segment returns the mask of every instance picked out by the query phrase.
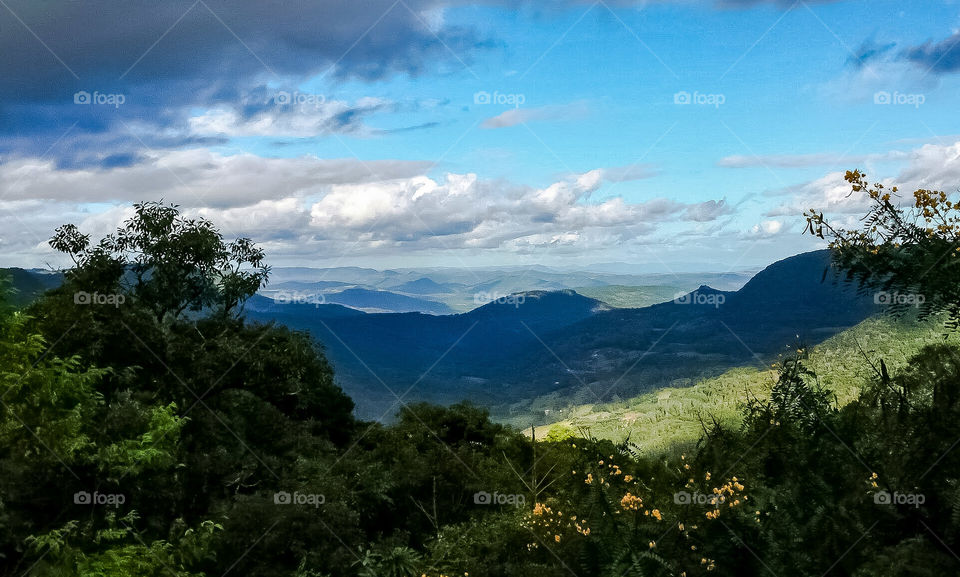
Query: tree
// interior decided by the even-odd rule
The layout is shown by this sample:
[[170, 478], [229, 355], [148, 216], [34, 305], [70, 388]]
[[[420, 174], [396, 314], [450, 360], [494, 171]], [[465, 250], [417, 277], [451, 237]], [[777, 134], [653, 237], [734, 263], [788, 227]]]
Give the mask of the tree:
[[[82, 371], [98, 370], [96, 383], [87, 384], [93, 433], [84, 442], [90, 453], [84, 462], [86, 475], [137, 494], [137, 526], [120, 511], [113, 519], [100, 515], [93, 524], [84, 520], [36, 530], [36, 541], [69, 553], [54, 557], [58, 568], [68, 566], [101, 574], [124, 571], [141, 554], [176, 570], [221, 574], [240, 558], [246, 575], [290, 574], [306, 558], [312, 569], [328, 570], [350, 554], [328, 533], [331, 526], [341, 538], [358, 543], [355, 516], [347, 509], [349, 486], [342, 476], [327, 472], [337, 460], [335, 453], [352, 439], [354, 431], [353, 404], [337, 384], [320, 346], [308, 334], [272, 324], [248, 323], [242, 314], [242, 304], [265, 284], [270, 269], [263, 262], [263, 251], [246, 238], [226, 244], [212, 222], [182, 218], [176, 207], [142, 202], [119, 230], [94, 244], [72, 224], [59, 227], [50, 245], [69, 255], [75, 264], [64, 273], [64, 284], [29, 306], [24, 326]], [[319, 510], [278, 506], [275, 501], [277, 491], [299, 490], [329, 496], [330, 502]], [[180, 550], [186, 531], [209, 521], [217, 524], [187, 561], [165, 552]], [[105, 542], [116, 537], [120, 551], [89, 548], [86, 541]], [[243, 556], [262, 536], [270, 554]], [[61, 392], [56, 400], [66, 404], [72, 399]], [[143, 546], [129, 548], [128, 538]]]
[[59, 226], [50, 242], [53, 248], [70, 256], [76, 266], [67, 273], [67, 281], [80, 289], [109, 290], [116, 288], [133, 297], [152, 310], [159, 320], [168, 314], [178, 317], [185, 311], [197, 312], [208, 309], [220, 314], [229, 314], [267, 283], [270, 268], [264, 264], [264, 252], [245, 237], [225, 244], [221, 234], [210, 221], [203, 219], [189, 219], [182, 216], [176, 205], [164, 205], [158, 201], [134, 204], [135, 216], [127, 220], [117, 231], [91, 246], [89, 236], [80, 232], [74, 224]]
[[151, 528], [152, 522], [140, 523], [139, 511], [151, 500], [170, 498], [170, 493], [161, 493], [168, 472], [177, 468], [181, 431], [187, 420], [177, 416], [177, 406], [149, 405], [127, 398], [108, 405], [97, 389], [110, 370], [84, 366], [77, 357], [63, 358], [51, 353], [49, 341], [30, 330], [27, 316], [2, 307], [4, 293], [0, 294], [0, 472], [0, 573], [42, 575], [174, 575], [184, 577], [198, 574], [191, 570], [208, 551], [208, 543], [219, 526], [205, 521], [195, 530], [181, 524], [158, 533]]
[[845, 180], [851, 184], [851, 194], [866, 192], [873, 205], [862, 219], [863, 225], [860, 230], [849, 230], [831, 225], [822, 212], [812, 209], [806, 213], [807, 225], [805, 231], [821, 239], [829, 238], [834, 260], [849, 280], [856, 280], [862, 289], [879, 291], [875, 297], [876, 302], [890, 305], [893, 312], [899, 314], [914, 306], [920, 311], [921, 318], [940, 311], [946, 311], [948, 327], [956, 328], [960, 325], [960, 232], [960, 204], [943, 191], [920, 189], [913, 193], [913, 208], [904, 208], [899, 204], [897, 186], [887, 189], [880, 183], [869, 184], [866, 174], [856, 170], [846, 172]]

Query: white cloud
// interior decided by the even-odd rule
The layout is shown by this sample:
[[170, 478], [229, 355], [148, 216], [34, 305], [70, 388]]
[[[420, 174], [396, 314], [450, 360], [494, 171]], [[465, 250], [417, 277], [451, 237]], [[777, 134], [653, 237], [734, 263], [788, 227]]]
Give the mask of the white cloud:
[[766, 220], [754, 226], [751, 230], [752, 234], [764, 236], [773, 236], [779, 233], [783, 227], [783, 222], [776, 220]]
[[591, 196], [605, 181], [603, 168], [568, 176], [541, 188], [465, 174], [448, 173], [440, 177], [428, 176], [429, 163], [385, 160], [369, 162], [347, 159], [331, 160], [312, 157], [272, 159], [248, 155], [225, 156], [203, 150], [154, 153], [135, 165], [112, 168], [58, 170], [52, 163], [22, 158], [0, 165], [0, 228], [29, 234], [5, 234], [2, 240], [5, 255], [35, 260], [37, 254], [52, 255], [44, 243], [59, 224], [74, 222], [96, 239], [111, 232], [130, 214], [132, 201], [161, 200], [179, 203], [187, 215], [204, 217], [214, 222], [228, 237], [249, 236], [280, 258], [328, 258], [343, 254], [390, 255], [437, 251], [450, 255], [459, 251], [488, 250], [519, 254], [547, 246], [562, 251], [620, 250], [627, 243], [640, 241], [664, 225], [682, 227], [691, 222], [709, 222], [732, 211], [724, 200], [686, 203], [663, 196], [636, 202], [617, 197], [592, 201]]
[[874, 103], [875, 95], [882, 92], [913, 94], [918, 93], [925, 94], [935, 89], [939, 81], [934, 76], [925, 74], [923, 70], [912, 63], [896, 59], [892, 52], [884, 57], [866, 61], [863, 65], [849, 67], [843, 74], [821, 86], [819, 90], [821, 97], [837, 103]]
[[[919, 188], [949, 191], [955, 191], [960, 184], [960, 141], [949, 144], [926, 144], [909, 152], [898, 152], [878, 156], [901, 160], [901, 168], [895, 177], [881, 177], [868, 174], [868, 182], [878, 181], [888, 188], [898, 186], [901, 205], [911, 205], [913, 201], [911, 192]], [[784, 196], [788, 198], [764, 214], [769, 217], [788, 216], [800, 216], [804, 212], [813, 209], [829, 214], [848, 215], [862, 215], [869, 209], [871, 202], [865, 191], [853, 192], [849, 183], [844, 180], [845, 171], [836, 171], [809, 182], [771, 192], [769, 196]]]
[[769, 210], [764, 215], [769, 217], [786, 216], [800, 216], [806, 211], [813, 209], [827, 213], [864, 213], [871, 203], [865, 191], [853, 193], [850, 186], [844, 179], [845, 172], [832, 172], [824, 176], [809, 182], [779, 190], [775, 194], [789, 196], [788, 200]]
[[432, 167], [431, 163], [393, 160], [365, 161], [354, 159], [322, 159], [310, 156], [276, 159], [261, 157], [251, 154], [222, 155], [203, 149], [152, 152], [141, 161], [130, 166], [110, 168], [57, 169], [53, 160], [16, 159], [0, 164], [0, 200], [44, 199], [76, 202], [126, 202], [160, 198], [186, 206], [240, 207], [252, 205], [264, 199], [275, 199], [321, 193], [327, 186], [344, 183], [376, 182], [398, 178], [408, 178], [424, 173]]
[[[216, 136], [235, 137], [265, 136], [282, 137], [312, 137], [336, 133], [350, 133], [356, 135], [372, 134], [372, 130], [362, 123], [367, 115], [392, 107], [392, 103], [383, 99], [370, 97], [362, 98], [352, 104], [345, 101], [327, 100], [321, 95], [301, 95], [297, 92], [277, 92], [265, 105], [255, 112], [245, 115], [235, 107], [220, 107], [211, 109], [187, 119], [190, 135], [202, 137]], [[291, 101], [302, 97], [304, 102]]]
[[749, 156], [739, 155], [726, 156], [718, 162], [718, 166], [733, 168], [766, 167], [771, 168], [803, 168], [817, 166], [832, 166], [858, 164], [872, 162], [900, 160], [908, 157], [909, 153], [901, 151], [891, 151], [879, 154], [847, 155], [836, 153], [785, 154], [753, 155]]
[[522, 124], [527, 124], [538, 121], [567, 120], [581, 118], [588, 114], [588, 109], [585, 103], [566, 104], [568, 105], [554, 105], [535, 108], [516, 108], [510, 109], [496, 116], [487, 119], [481, 124], [481, 128], [490, 129], [510, 127]]
[[914, 190], [918, 188], [941, 190], [951, 192], [960, 187], [960, 141], [947, 145], [926, 144], [914, 151], [907, 166], [902, 170], [896, 180], [899, 186], [905, 190]]

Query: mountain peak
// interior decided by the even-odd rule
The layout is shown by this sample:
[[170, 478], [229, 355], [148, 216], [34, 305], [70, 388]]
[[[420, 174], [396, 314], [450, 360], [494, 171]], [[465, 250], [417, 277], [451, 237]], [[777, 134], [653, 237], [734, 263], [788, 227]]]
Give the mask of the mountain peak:
[[585, 316], [601, 310], [608, 310], [609, 306], [598, 300], [584, 296], [571, 289], [561, 290], [535, 290], [506, 294], [491, 293], [487, 294], [478, 294], [478, 300], [488, 302], [465, 314], [479, 316], [501, 315], [505, 313], [506, 308], [512, 309], [524, 316], [530, 315], [538, 317], [551, 314], [562, 317], [572, 316]]

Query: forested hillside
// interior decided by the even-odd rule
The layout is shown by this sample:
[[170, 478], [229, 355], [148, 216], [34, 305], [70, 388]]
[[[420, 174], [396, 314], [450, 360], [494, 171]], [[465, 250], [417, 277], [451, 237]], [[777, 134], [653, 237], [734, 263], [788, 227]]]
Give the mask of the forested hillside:
[[[534, 401], [534, 407], [540, 408], [556, 422], [536, 427], [536, 436], [560, 439], [588, 432], [593, 436], [618, 442], [627, 440], [644, 451], [662, 451], [674, 446], [693, 446], [714, 419], [728, 427], [736, 428], [743, 423], [743, 407], [751, 398], [766, 398], [777, 381], [777, 364], [773, 365], [739, 367], [695, 383], [683, 382], [616, 403], [573, 405], [561, 397], [549, 396]], [[943, 341], [943, 319], [929, 319], [920, 322], [914, 315], [904, 319], [877, 315], [810, 348], [805, 360], [824, 387], [831, 391], [839, 407], [855, 400], [877, 375], [880, 359], [889, 371], [898, 371], [907, 367], [911, 359], [927, 346]], [[778, 360], [804, 346], [798, 343], [796, 347], [785, 347]]]
[[[6, 303], [0, 312], [0, 469], [0, 571], [3, 575], [320, 577], [559, 576], [839, 575], [887, 577], [960, 574], [960, 387], [960, 350], [957, 343], [960, 224], [955, 203], [944, 193], [918, 190], [913, 208], [901, 209], [857, 171], [847, 181], [868, 192], [873, 203], [863, 230], [845, 231], [819, 213], [809, 213], [809, 231], [830, 241], [830, 263], [867, 298], [883, 291], [903, 326], [886, 334], [903, 346], [886, 347], [880, 334], [897, 325], [873, 320], [811, 352], [804, 346], [785, 350], [769, 370], [769, 390], [751, 389], [754, 373], [731, 373], [715, 384], [753, 391], [732, 421], [730, 403], [722, 399], [715, 419], [703, 405], [701, 434], [695, 442], [634, 444], [597, 438], [587, 430], [533, 440], [471, 405], [404, 404], [391, 426], [358, 420], [319, 344], [304, 332], [244, 318], [242, 308], [270, 276], [265, 253], [246, 238], [226, 243], [212, 222], [184, 218], [174, 206], [144, 202], [117, 233], [95, 241], [70, 224], [57, 230], [50, 244], [74, 260], [61, 284], [24, 309]], [[851, 337], [863, 343], [865, 365], [838, 370], [834, 351], [848, 351]], [[913, 347], [907, 340], [926, 337], [932, 326], [941, 336], [937, 343]], [[762, 325], [777, 336], [786, 313], [777, 312]], [[826, 304], [783, 299], [777, 305], [805, 310]], [[386, 376], [384, 387], [401, 398], [406, 390]]]
[[705, 286], [645, 308], [614, 308], [570, 290], [519, 292], [458, 315], [400, 314], [350, 315], [334, 304], [277, 303], [256, 296], [245, 309], [249, 319], [262, 322], [274, 321], [308, 332], [326, 346], [325, 352], [337, 369], [339, 382], [357, 403], [359, 416], [376, 420], [391, 415], [397, 407], [380, 380], [402, 383], [408, 399], [449, 404], [466, 399], [491, 408], [498, 418], [526, 425], [543, 423], [542, 401], [552, 395], [566, 401], [546, 405], [555, 411], [571, 404], [595, 403], [628, 398], [682, 381], [718, 375], [729, 368], [773, 360], [783, 347], [800, 341], [816, 344], [882, 310], [869, 295], [858, 295], [854, 287], [823, 273], [831, 267], [828, 250], [799, 254], [768, 266], [737, 291], [721, 291]]

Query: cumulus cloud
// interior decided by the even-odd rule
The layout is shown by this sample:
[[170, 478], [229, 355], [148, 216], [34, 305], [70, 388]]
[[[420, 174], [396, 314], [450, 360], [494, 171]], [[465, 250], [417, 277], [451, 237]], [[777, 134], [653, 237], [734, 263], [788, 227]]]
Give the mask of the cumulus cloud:
[[845, 172], [838, 171], [799, 185], [783, 188], [771, 194], [787, 196], [788, 200], [769, 210], [764, 215], [769, 217], [788, 216], [800, 217], [805, 211], [813, 209], [827, 213], [843, 213], [847, 214], [862, 213], [869, 207], [870, 201], [865, 191], [853, 193], [849, 185], [844, 179]]
[[706, 223], [732, 211], [724, 200], [686, 204], [663, 196], [635, 203], [618, 197], [596, 200], [590, 198], [604, 184], [603, 169], [568, 176], [541, 188], [498, 180], [485, 180], [474, 174], [428, 175], [429, 163], [394, 161], [327, 160], [313, 157], [270, 159], [249, 155], [225, 156], [203, 150], [155, 153], [139, 162], [109, 169], [59, 169], [49, 161], [18, 159], [0, 164], [0, 223], [6, 231], [30, 231], [30, 235], [3, 239], [6, 254], [34, 255], [57, 225], [72, 220], [97, 237], [112, 231], [130, 212], [131, 201], [163, 199], [181, 204], [187, 214], [209, 218], [229, 236], [246, 235], [283, 256], [328, 257], [350, 250], [365, 254], [387, 255], [432, 250], [450, 251], [483, 249], [524, 253], [538, 247], [584, 250], [598, 247], [613, 248], [651, 234], [663, 225], [682, 226], [684, 222]]
[[363, 183], [410, 177], [426, 172], [433, 165], [427, 162], [386, 160], [364, 161], [352, 158], [338, 159], [321, 159], [310, 156], [291, 158], [266, 158], [250, 154], [222, 155], [203, 149], [151, 152], [137, 163], [111, 168], [82, 168], [60, 169], [54, 161], [31, 158], [14, 158], [0, 163], [0, 200], [18, 200], [37, 199], [70, 201], [78, 203], [107, 202], [128, 202], [145, 199], [164, 199], [187, 206], [241, 207], [265, 200], [321, 193], [326, 186], [345, 183]]
[[766, 220], [754, 226], [751, 230], [751, 234], [767, 237], [776, 235], [783, 229], [783, 223], [778, 220]]
[[[903, 163], [897, 176], [876, 179], [889, 188], [896, 185], [900, 190], [901, 202], [907, 204], [913, 203], [910, 192], [919, 188], [953, 191], [960, 185], [960, 141], [949, 144], [927, 144], [908, 152], [898, 152], [886, 155]], [[852, 191], [849, 184], [843, 179], [845, 171], [836, 171], [805, 183], [768, 192], [766, 196], [787, 197], [784, 201], [764, 214], [769, 217], [786, 216], [800, 216], [805, 211], [813, 209], [827, 213], [846, 215], [863, 214], [870, 206], [870, 199], [864, 191], [857, 193]], [[869, 175], [871, 182], [876, 180]]]
[[406, 243], [427, 239], [446, 239], [455, 246], [492, 247], [524, 237], [543, 239], [566, 234], [592, 228], [618, 228], [628, 235], [635, 227], [646, 228], [667, 220], [681, 218], [687, 205], [661, 198], [641, 203], [627, 203], [619, 197], [596, 203], [586, 202], [589, 196], [601, 183], [597, 170], [538, 189], [499, 181], [485, 181], [472, 174], [447, 174], [441, 181], [424, 176], [404, 180], [366, 185], [337, 185], [311, 208], [311, 223], [324, 237], [354, 238], [387, 243]]
[[912, 152], [909, 162], [895, 179], [901, 188], [908, 190], [913, 190], [920, 188], [950, 191], [955, 191], [960, 185], [960, 140], [949, 145], [931, 144], [926, 144]]

